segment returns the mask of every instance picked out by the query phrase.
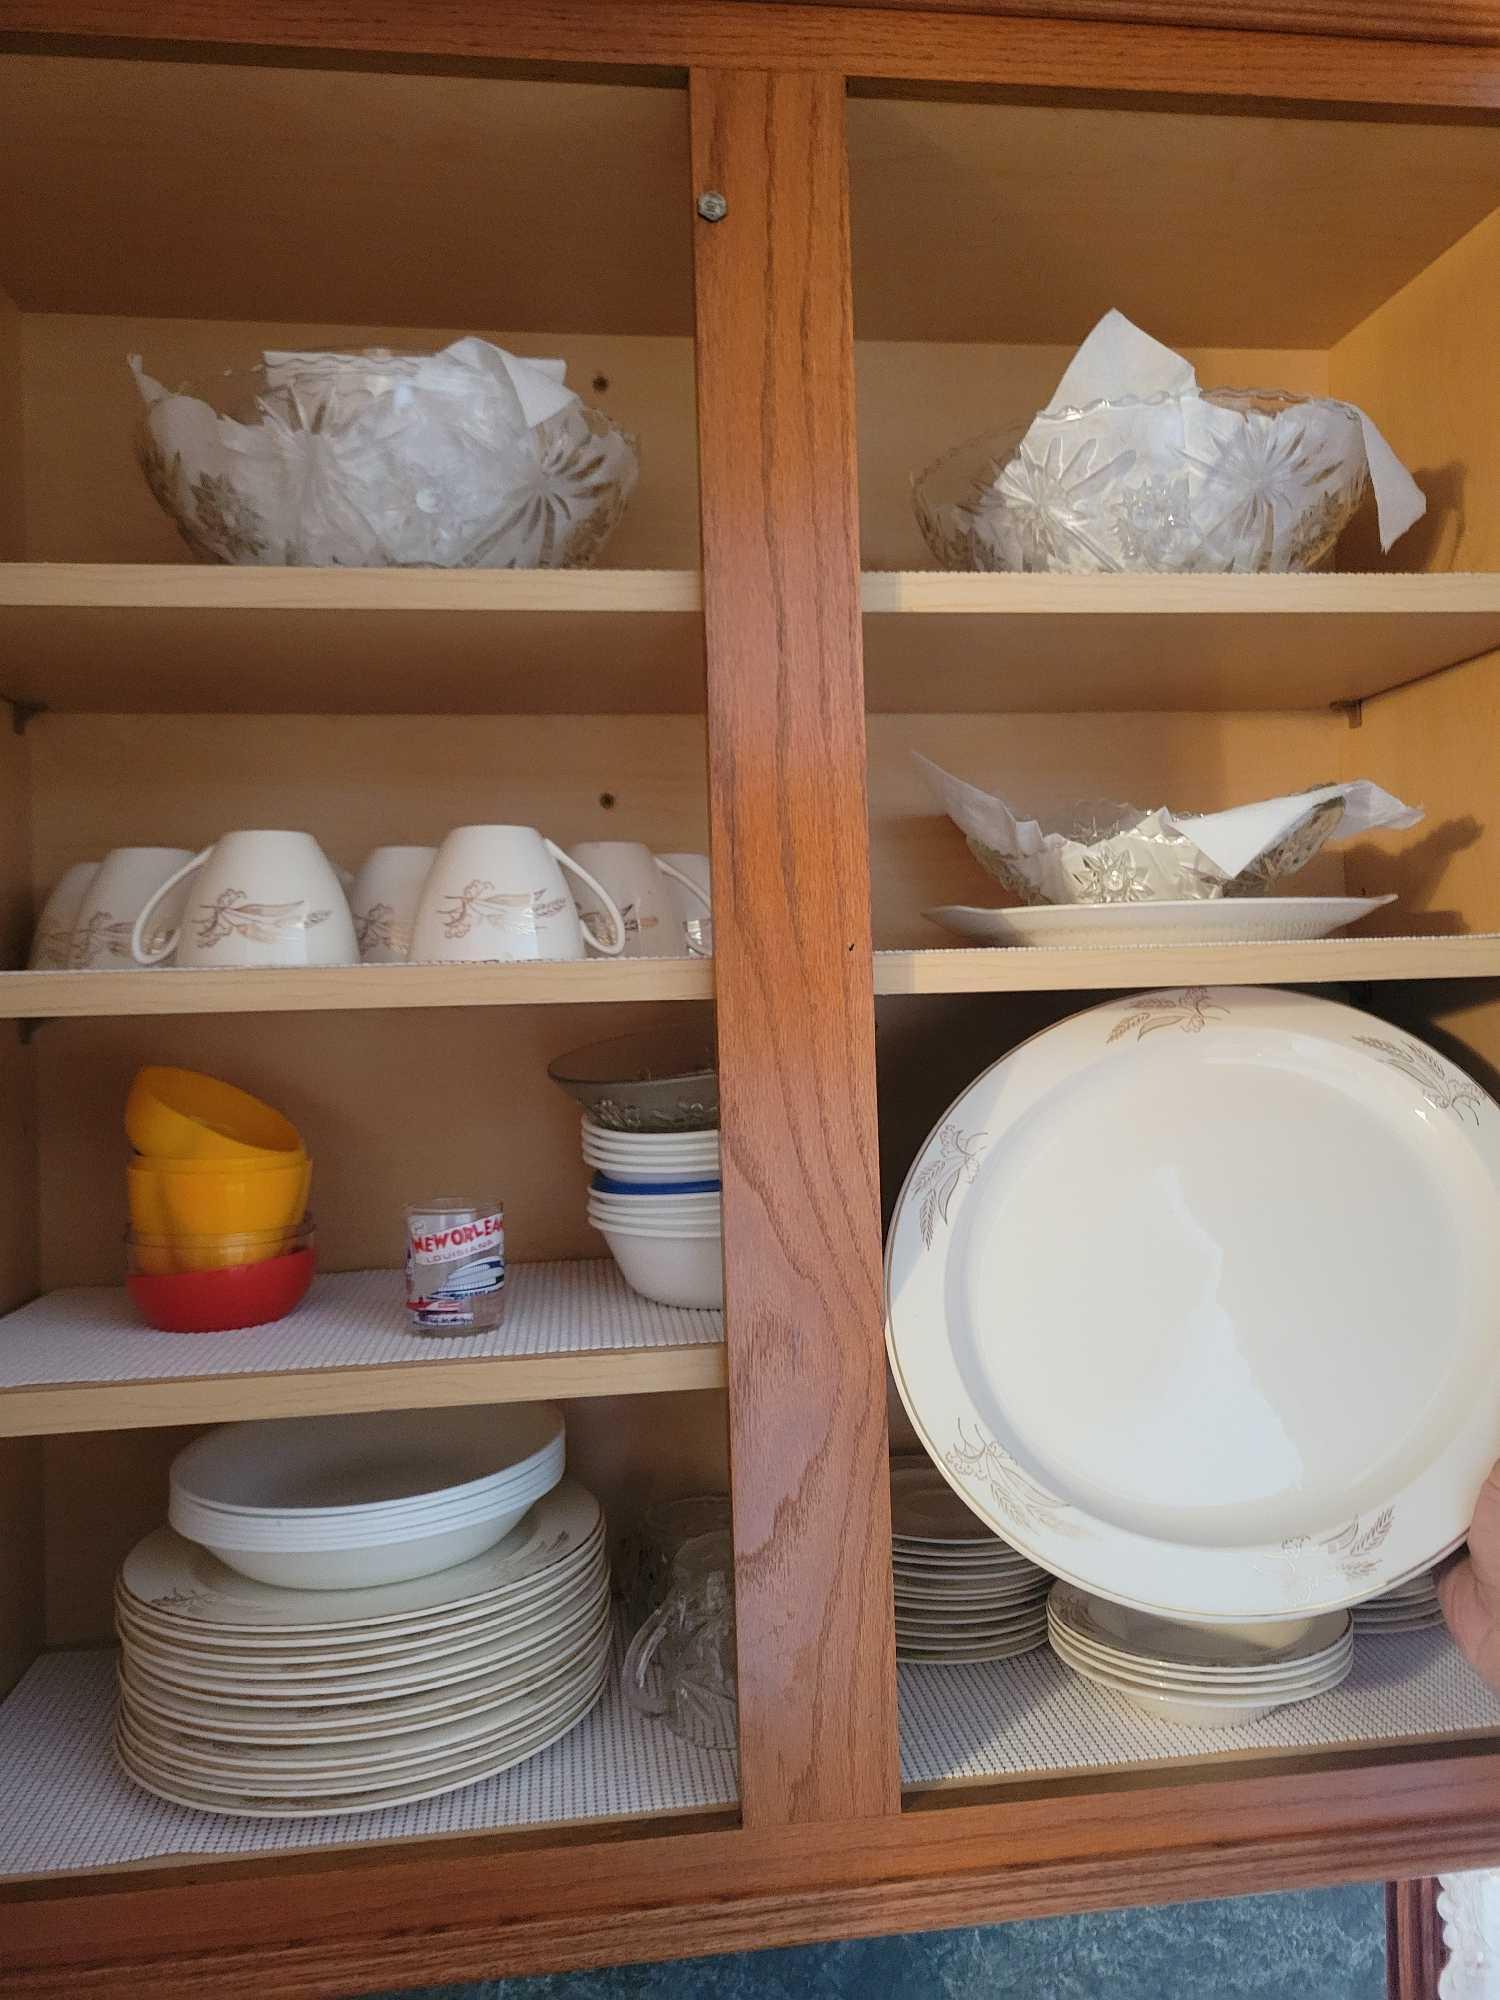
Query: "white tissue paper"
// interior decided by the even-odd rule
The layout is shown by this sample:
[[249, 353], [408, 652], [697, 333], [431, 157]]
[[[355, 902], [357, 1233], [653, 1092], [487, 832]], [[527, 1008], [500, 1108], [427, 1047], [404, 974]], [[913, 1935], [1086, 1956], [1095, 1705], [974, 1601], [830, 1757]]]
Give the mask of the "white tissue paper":
[[1077, 350], [1046, 409], [1034, 419], [1014, 453], [967, 506], [981, 567], [1010, 570], [1283, 572], [1310, 568], [1325, 557], [1370, 485], [1375, 492], [1382, 548], [1389, 548], [1426, 510], [1426, 498], [1371, 419], [1355, 406], [1324, 397], [1282, 404], [1266, 393], [1201, 391], [1192, 365], [1114, 310], [1105, 315]]
[[1331, 837], [1348, 838], [1379, 827], [1409, 828], [1425, 816], [1366, 779], [1325, 786], [1208, 815], [1175, 814], [1164, 807], [1147, 813], [1128, 807], [1086, 810], [1064, 829], [1019, 816], [1004, 801], [948, 773], [920, 753], [912, 753], [932, 789], [986, 871], [1029, 905], [1046, 906], [1151, 901], [1205, 900], [1261, 894], [1302, 868]]
[[587, 561], [619, 518], [634, 486], [638, 461], [633, 441], [587, 411], [565, 383], [563, 361], [520, 358], [470, 336], [434, 354], [267, 351], [258, 375], [252, 422], [236, 421], [194, 395], [172, 393], [144, 372], [138, 356], [130, 364], [146, 406], [143, 464], [154, 491], [196, 551], [216, 560], [255, 564], [533, 567]]

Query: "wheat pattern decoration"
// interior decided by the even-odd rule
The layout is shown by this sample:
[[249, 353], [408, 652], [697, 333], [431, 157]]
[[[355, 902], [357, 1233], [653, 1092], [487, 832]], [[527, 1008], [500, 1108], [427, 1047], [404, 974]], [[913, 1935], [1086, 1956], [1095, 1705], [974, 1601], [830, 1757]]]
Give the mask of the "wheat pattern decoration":
[[938, 1220], [946, 1223], [954, 1194], [963, 1183], [972, 1181], [978, 1169], [985, 1132], [967, 1134], [952, 1123], [943, 1125], [937, 1136], [937, 1150], [916, 1175], [910, 1187], [911, 1197], [920, 1197], [918, 1220], [924, 1247], [930, 1250]]
[[1228, 1009], [1210, 999], [1209, 988], [1194, 987], [1179, 992], [1144, 997], [1131, 1002], [1123, 1018], [1116, 1023], [1106, 1040], [1110, 1045], [1134, 1031], [1137, 1041], [1160, 1029], [1177, 1028], [1191, 1034], [1199, 1033], [1215, 1020], [1227, 1017]]
[[1361, 1044], [1375, 1051], [1386, 1064], [1410, 1078], [1419, 1088], [1425, 1100], [1433, 1109], [1453, 1113], [1462, 1120], [1471, 1117], [1477, 1127], [1486, 1098], [1469, 1079], [1447, 1067], [1427, 1048], [1415, 1041], [1395, 1042], [1376, 1037], [1362, 1035], [1355, 1038]]

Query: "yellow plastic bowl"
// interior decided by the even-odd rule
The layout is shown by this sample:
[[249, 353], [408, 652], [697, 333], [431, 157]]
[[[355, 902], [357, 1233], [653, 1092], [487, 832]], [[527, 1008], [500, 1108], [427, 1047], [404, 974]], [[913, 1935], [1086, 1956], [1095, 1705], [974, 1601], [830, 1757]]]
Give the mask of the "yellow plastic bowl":
[[277, 1259], [310, 1246], [312, 1239], [311, 1218], [302, 1218], [294, 1228], [269, 1232], [198, 1237], [161, 1237], [134, 1230], [127, 1239], [127, 1268], [132, 1275], [162, 1276], [185, 1272], [247, 1267]]
[[[151, 1160], [133, 1160], [127, 1168], [127, 1182], [132, 1227], [139, 1235], [168, 1239], [258, 1235], [287, 1229], [299, 1223], [306, 1209], [311, 1179], [311, 1161], [301, 1154], [285, 1165], [244, 1169], [229, 1163], [220, 1171], [175, 1172]], [[226, 1261], [257, 1261], [252, 1257]], [[213, 1268], [199, 1264], [188, 1268]]]
[[303, 1143], [297, 1129], [278, 1111], [241, 1089], [205, 1074], [174, 1067], [153, 1065], [142, 1068], [135, 1077], [125, 1107], [125, 1129], [137, 1152], [156, 1159], [229, 1161], [277, 1163], [288, 1154], [301, 1152]]

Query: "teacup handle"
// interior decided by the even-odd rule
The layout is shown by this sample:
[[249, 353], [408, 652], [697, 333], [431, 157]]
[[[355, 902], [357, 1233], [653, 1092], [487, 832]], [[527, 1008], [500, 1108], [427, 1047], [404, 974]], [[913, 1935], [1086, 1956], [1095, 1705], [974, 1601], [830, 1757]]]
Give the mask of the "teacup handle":
[[712, 915], [712, 904], [709, 896], [693, 879], [660, 856], [654, 856], [655, 864], [659, 871], [680, 885], [689, 890], [702, 906], [707, 914]]
[[555, 860], [589, 886], [599, 898], [614, 927], [614, 942], [607, 944], [597, 938], [583, 925], [587, 943], [605, 955], [620, 955], [627, 939], [623, 919], [612, 897], [592, 875], [549, 838], [544, 837], [544, 844]]
[[180, 926], [158, 949], [144, 950], [142, 942], [150, 915], [169, 892], [204, 865], [214, 849], [209, 845], [171, 875], [154, 893], [140, 911], [132, 930], [131, 941], [132, 956], [139, 965], [148, 966], [159, 964], [174, 952], [180, 939]]
[[622, 1690], [628, 1703], [641, 1713], [658, 1716], [666, 1713], [669, 1705], [659, 1688], [651, 1689], [647, 1685], [655, 1655], [665, 1637], [670, 1615], [670, 1601], [653, 1611], [630, 1642], [621, 1670]]

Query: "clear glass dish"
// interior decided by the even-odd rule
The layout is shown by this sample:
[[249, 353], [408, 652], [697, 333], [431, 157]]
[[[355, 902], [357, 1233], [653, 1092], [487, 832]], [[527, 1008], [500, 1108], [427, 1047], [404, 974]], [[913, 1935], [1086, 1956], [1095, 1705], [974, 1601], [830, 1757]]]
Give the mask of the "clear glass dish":
[[1366, 494], [1369, 474], [1359, 413], [1341, 402], [1275, 390], [1219, 388], [1188, 395], [1109, 399], [1078, 408], [1059, 408], [974, 438], [945, 454], [913, 479], [913, 506], [924, 537], [938, 565], [949, 570], [1024, 572], [1264, 573], [1309, 570], [1326, 560]]
[[576, 403], [519, 432], [505, 420], [509, 403], [480, 373], [453, 395], [414, 387], [407, 377], [425, 357], [358, 354], [318, 358], [338, 366], [270, 371], [264, 363], [164, 395], [136, 371], [146, 400], [137, 429], [137, 456], [152, 492], [195, 554], [208, 561], [245, 565], [557, 568], [589, 566], [619, 524], [637, 482], [637, 442], [598, 411]]

